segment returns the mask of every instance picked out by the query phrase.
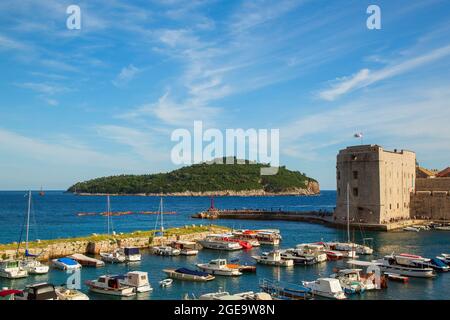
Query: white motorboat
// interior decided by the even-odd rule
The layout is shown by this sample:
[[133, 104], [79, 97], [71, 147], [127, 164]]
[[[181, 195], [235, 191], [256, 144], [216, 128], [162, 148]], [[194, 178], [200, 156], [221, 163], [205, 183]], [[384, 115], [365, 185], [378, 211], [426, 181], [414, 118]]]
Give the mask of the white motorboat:
[[58, 287], [54, 289], [57, 296], [57, 300], [90, 300], [88, 296], [80, 291], [74, 289], [70, 289], [63, 287]]
[[368, 246], [350, 242], [330, 242], [326, 243], [328, 247], [329, 248], [333, 250], [348, 252], [354, 251], [357, 254], [365, 255], [369, 255], [373, 254], [373, 249]]
[[156, 246], [152, 248], [154, 254], [162, 256], [177, 256], [181, 254], [181, 252], [179, 249], [168, 246]]
[[119, 296], [126, 297], [134, 296], [136, 293], [135, 288], [131, 286], [125, 285], [120, 282], [120, 277], [116, 276], [104, 275], [95, 280], [86, 281], [86, 285], [89, 287], [90, 291], [103, 294]]
[[82, 266], [76, 261], [72, 259], [68, 258], [60, 258], [56, 259], [53, 259], [52, 262], [52, 266], [55, 268], [63, 270], [74, 270], [81, 269]]
[[0, 277], [11, 279], [24, 278], [28, 276], [28, 271], [22, 267], [20, 261], [18, 260], [7, 260], [5, 261], [1, 261], [0, 264]]
[[338, 279], [330, 278], [320, 278], [312, 282], [304, 281], [302, 283], [304, 287], [311, 289], [312, 293], [315, 295], [332, 299], [336, 299], [341, 300], [347, 298], [344, 292]]
[[382, 259], [376, 261], [376, 263], [380, 268], [382, 272], [389, 273], [397, 274], [405, 276], [418, 277], [431, 278], [436, 275], [433, 269], [429, 267], [424, 267], [423, 264], [425, 258], [418, 256], [402, 254], [403, 255], [396, 255], [392, 254], [386, 256]]
[[126, 262], [126, 256], [119, 251], [120, 250], [116, 250], [114, 251], [109, 253], [107, 252], [102, 252], [99, 254], [101, 258], [101, 260], [107, 263], [122, 263]]
[[301, 251], [303, 250], [295, 249], [291, 249], [293, 248], [289, 249], [286, 249], [280, 250], [281, 258], [285, 260], [293, 260], [295, 265], [296, 264], [311, 265], [316, 263], [316, 260], [314, 256], [309, 254], [305, 254]]
[[239, 276], [243, 274], [238, 270], [240, 269], [228, 267], [226, 259], [215, 259], [208, 262], [210, 263], [197, 264], [197, 267], [201, 270], [208, 273], [213, 275], [230, 276]]
[[35, 274], [39, 275], [40, 274], [44, 274], [48, 273], [49, 269], [49, 266], [43, 264], [35, 258], [27, 258], [21, 261], [20, 260], [20, 264], [23, 269], [27, 270], [28, 274]]
[[270, 294], [264, 292], [260, 292], [256, 293], [252, 291], [247, 292], [243, 292], [234, 294], [230, 294], [229, 292], [219, 290], [218, 292], [209, 293], [201, 295], [198, 300], [272, 300], [272, 298]]
[[[343, 289], [345, 293], [349, 294], [362, 293], [367, 289], [365, 283], [362, 278], [360, 273], [363, 269], [342, 269], [331, 275], [330, 274], [330, 278], [334, 278], [339, 280], [340, 284]], [[371, 283], [370, 289], [374, 289], [373, 283]]]
[[252, 258], [256, 260], [257, 263], [266, 264], [268, 265], [279, 266], [287, 267], [295, 265], [293, 260], [285, 259], [282, 258], [280, 250], [275, 250], [270, 252], [266, 252], [259, 256], [252, 256]]
[[128, 262], [134, 262], [141, 261], [141, 255], [138, 247], [125, 247], [119, 249], [120, 255], [121, 253], [124, 257], [125, 255], [125, 261]]
[[161, 280], [159, 283], [161, 287], [168, 287], [172, 285], [173, 281], [174, 280], [170, 278], [166, 278], [168, 279]]
[[415, 232], [419, 232], [420, 230], [419, 228], [410, 226], [408, 227], [403, 228], [404, 231]]
[[176, 249], [180, 250], [180, 255], [184, 255], [188, 256], [197, 255], [199, 251], [197, 250], [198, 245], [196, 242], [190, 241], [179, 240], [172, 242], [171, 246]]
[[323, 262], [327, 260], [327, 254], [323, 251], [325, 250], [323, 245], [319, 244], [298, 244], [300, 245], [296, 245], [296, 249], [305, 254], [313, 255], [317, 263]]
[[237, 242], [228, 241], [222, 240], [222, 235], [208, 235], [205, 239], [197, 241], [203, 246], [201, 247], [209, 249], [220, 250], [231, 251], [240, 250], [243, 248], [241, 244]]
[[122, 276], [118, 276], [119, 282], [124, 285], [133, 287], [137, 293], [150, 292], [148, 291], [154, 290], [153, 289], [150, 284], [148, 278], [148, 274], [147, 272], [135, 271], [131, 271], [126, 274]]
[[36, 284], [28, 285], [22, 292], [14, 295], [14, 300], [58, 300], [58, 296], [57, 296], [55, 288], [52, 284], [46, 283], [38, 283]]
[[252, 246], [267, 245], [271, 245], [278, 246], [281, 240], [281, 236], [279, 230], [272, 229], [262, 230], [253, 230], [244, 229], [240, 230], [236, 230], [231, 233], [235, 239], [241, 240], [249, 242]]

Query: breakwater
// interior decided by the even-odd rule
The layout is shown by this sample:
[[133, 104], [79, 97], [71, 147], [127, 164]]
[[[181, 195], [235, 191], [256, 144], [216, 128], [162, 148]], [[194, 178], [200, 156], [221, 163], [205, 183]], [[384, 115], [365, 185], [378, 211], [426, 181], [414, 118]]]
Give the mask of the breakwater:
[[[335, 221], [333, 217], [333, 213], [329, 211], [294, 211], [272, 210], [248, 209], [220, 210], [212, 208], [207, 210], [193, 215], [192, 218], [203, 219], [227, 219], [250, 220], [271, 220], [294, 221], [321, 224], [336, 228], [346, 228], [348, 224], [344, 221]], [[373, 224], [353, 222], [350, 223], [350, 228], [355, 229], [361, 229], [381, 231], [389, 231], [401, 229], [409, 226], [426, 224], [430, 222], [429, 220], [413, 219], [404, 220], [385, 224]]]
[[[166, 236], [155, 236], [153, 231], [136, 231], [132, 233], [113, 235], [94, 235], [82, 238], [74, 238], [46, 240], [30, 242], [29, 247], [29, 253], [38, 255], [38, 260], [45, 261], [51, 259], [70, 255], [75, 253], [90, 254], [97, 254], [103, 251], [110, 251], [122, 247], [128, 246], [142, 248], [147, 248], [156, 245], [166, 244], [176, 240], [186, 240], [195, 241], [203, 238], [208, 234], [214, 232], [224, 232], [230, 230], [227, 228], [213, 225], [205, 226], [197, 226], [193, 225], [169, 229], [165, 231]], [[24, 244], [17, 250], [17, 243], [0, 245], [0, 260], [6, 260], [17, 256], [23, 256], [25, 252]]]

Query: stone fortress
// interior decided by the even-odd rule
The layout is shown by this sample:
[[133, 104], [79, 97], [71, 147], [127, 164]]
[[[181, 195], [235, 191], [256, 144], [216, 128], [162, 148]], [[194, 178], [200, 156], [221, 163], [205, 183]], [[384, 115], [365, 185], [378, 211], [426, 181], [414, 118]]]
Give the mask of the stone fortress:
[[348, 147], [340, 151], [337, 157], [336, 173], [337, 187], [337, 194], [336, 209], [333, 216], [333, 222], [339, 224], [347, 223], [347, 203], [349, 208], [349, 219], [352, 224], [379, 225], [401, 224], [417, 220], [430, 220], [437, 221], [450, 219], [450, 167], [440, 172], [428, 170], [417, 166], [415, 152], [404, 150], [388, 151], [377, 145], [361, 145]]

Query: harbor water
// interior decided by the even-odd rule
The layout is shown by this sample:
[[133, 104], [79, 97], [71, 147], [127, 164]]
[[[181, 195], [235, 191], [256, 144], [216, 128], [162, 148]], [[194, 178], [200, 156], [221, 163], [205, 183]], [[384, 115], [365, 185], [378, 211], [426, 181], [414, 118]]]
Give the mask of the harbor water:
[[[271, 249], [269, 245], [249, 250], [233, 252], [222, 252], [210, 250], [201, 250], [198, 256], [159, 257], [142, 250], [142, 261], [138, 263], [109, 265], [99, 269], [83, 268], [81, 272], [82, 283], [104, 274], [121, 274], [131, 270], [147, 271], [153, 288], [153, 292], [140, 294], [130, 299], [182, 299], [185, 294], [197, 297], [202, 294], [217, 291], [221, 289], [233, 293], [247, 291], [258, 291], [258, 280], [265, 278], [298, 285], [303, 280], [312, 280], [332, 274], [334, 268], [343, 268], [348, 266], [345, 261], [327, 262], [311, 266], [297, 266], [289, 268], [281, 268], [258, 265], [256, 274], [245, 274], [240, 277], [223, 277], [217, 276], [215, 280], [207, 283], [184, 282], [175, 280], [172, 286], [167, 288], [159, 287], [158, 282], [166, 277], [162, 269], [183, 267], [194, 268], [196, 263], [205, 262], [215, 258], [238, 259], [240, 264], [254, 264], [252, 256]], [[106, 233], [106, 218], [100, 215], [90, 216], [76, 216], [80, 212], [106, 212], [106, 198], [101, 196], [77, 196], [53, 190], [43, 196], [33, 193], [30, 240], [62, 238], [91, 235], [93, 233]], [[283, 239], [280, 248], [288, 248], [300, 243], [321, 241], [346, 240], [346, 231], [318, 224], [284, 221], [220, 220], [211, 221], [194, 219], [190, 215], [209, 208], [210, 202], [209, 197], [164, 197], [164, 211], [175, 211], [176, 215], [164, 215], [165, 228], [212, 223], [235, 228], [247, 228], [251, 229], [274, 228], [280, 229]], [[355, 230], [351, 233], [356, 242], [362, 242], [362, 238], [373, 238], [374, 255], [360, 258], [369, 260], [393, 253], [408, 253], [431, 257], [444, 253], [450, 253], [450, 232], [436, 231], [406, 232], [402, 231], [384, 232]], [[334, 207], [336, 195], [335, 191], [324, 191], [318, 196], [224, 197], [215, 197], [215, 206], [222, 209], [249, 208], [301, 211], [318, 210], [331, 211]], [[411, 278], [408, 284], [389, 282], [386, 290], [370, 291], [360, 295], [351, 295], [350, 299], [450, 299], [450, 273], [439, 274], [435, 279]], [[23, 239], [24, 219], [27, 207], [27, 199], [24, 191], [0, 191], [0, 243], [10, 243]], [[111, 198], [111, 211], [158, 211], [159, 200], [157, 197], [120, 196]], [[112, 216], [113, 225], [116, 232], [129, 232], [139, 230], [149, 230], [155, 227], [156, 215], [137, 215]], [[48, 282], [58, 285], [65, 283], [68, 275], [62, 271], [51, 269], [49, 274], [14, 280], [0, 279], [0, 287], [23, 288], [27, 283]], [[81, 290], [88, 293], [91, 299], [120, 299], [115, 297], [89, 293], [84, 283]]]

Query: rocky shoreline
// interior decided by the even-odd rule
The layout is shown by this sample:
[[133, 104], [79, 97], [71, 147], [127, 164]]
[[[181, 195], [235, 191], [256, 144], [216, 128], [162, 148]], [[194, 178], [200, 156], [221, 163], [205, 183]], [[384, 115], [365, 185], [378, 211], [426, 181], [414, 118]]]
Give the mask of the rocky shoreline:
[[[285, 191], [279, 192], [268, 192], [262, 189], [246, 190], [238, 191], [230, 190], [210, 191], [200, 192], [190, 191], [167, 193], [148, 193], [126, 194], [115, 194], [111, 193], [110, 196], [186, 196], [191, 197], [200, 196], [239, 196], [243, 197], [258, 196], [309, 196], [316, 195], [320, 194], [320, 190], [318, 182], [309, 182], [307, 188], [293, 188]], [[105, 193], [91, 193], [77, 192], [76, 195], [85, 196], [105, 196], [109, 194]]]

